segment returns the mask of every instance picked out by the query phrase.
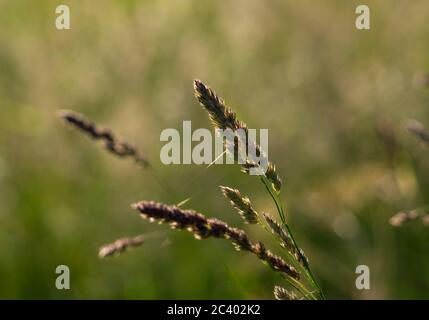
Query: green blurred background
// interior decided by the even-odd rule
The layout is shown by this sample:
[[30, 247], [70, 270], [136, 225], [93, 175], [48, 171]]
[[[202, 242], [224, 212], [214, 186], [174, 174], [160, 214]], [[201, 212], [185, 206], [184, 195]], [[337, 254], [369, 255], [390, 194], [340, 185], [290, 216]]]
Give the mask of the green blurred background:
[[[0, 11], [0, 298], [120, 299], [197, 298], [272, 298], [272, 286], [283, 283], [281, 278], [248, 253], [236, 252], [228, 242], [217, 240], [196, 241], [189, 234], [142, 221], [129, 203], [145, 199], [174, 204], [193, 195], [187, 206], [246, 229], [253, 239], [260, 239], [278, 252], [268, 236], [257, 227], [245, 226], [217, 189], [220, 184], [237, 187], [250, 196], [257, 209], [274, 213], [274, 206], [255, 177], [244, 176], [236, 166], [214, 166], [209, 169], [195, 165], [164, 166], [159, 162], [160, 132], [166, 128], [181, 128], [182, 120], [192, 120], [193, 128], [211, 128], [207, 116], [193, 97], [192, 79], [199, 78], [214, 88], [251, 128], [269, 128], [270, 158], [277, 166], [284, 182], [282, 197], [287, 205], [289, 220], [328, 298], [354, 299], [429, 298], [429, 229], [417, 222], [396, 230], [387, 223], [390, 216], [402, 209], [411, 209], [429, 203], [429, 163], [427, 151], [403, 129], [407, 119], [415, 118], [429, 126], [429, 93], [424, 82], [429, 65], [429, 1], [371, 0], [371, 31], [358, 31], [355, 27], [355, 8], [361, 1], [326, 0], [320, 1], [255, 0], [207, 1], [176, 0], [166, 1], [48, 1], [1, 0]], [[79, 133], [66, 129], [57, 119], [56, 110], [64, 108], [76, 110], [107, 126], [143, 150], [175, 192], [166, 192], [147, 171], [139, 170], [131, 160], [116, 159]], [[119, 237], [148, 234], [147, 242], [140, 248], [108, 260], [97, 259], [98, 247]], [[55, 30], [55, 7], [61, 3], [71, 6], [71, 31]], [[362, 263], [371, 269], [371, 291], [355, 289], [355, 268]], [[71, 268], [71, 290], [55, 289], [55, 268], [62, 263]]]

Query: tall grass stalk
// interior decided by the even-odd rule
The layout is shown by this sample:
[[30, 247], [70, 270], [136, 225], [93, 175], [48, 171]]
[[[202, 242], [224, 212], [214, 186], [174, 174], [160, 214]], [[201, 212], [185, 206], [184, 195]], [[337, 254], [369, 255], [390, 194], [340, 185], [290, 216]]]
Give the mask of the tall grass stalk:
[[[284, 208], [280, 196], [282, 183], [275, 166], [271, 161], [268, 161], [268, 170], [262, 175], [260, 180], [272, 199], [276, 207], [282, 223], [291, 240], [293, 246], [292, 255], [289, 248], [289, 253], [291, 259], [297, 266], [301, 266], [308, 280], [319, 298], [325, 299], [324, 294], [315, 277], [311, 269], [307, 259], [302, 250], [298, 245], [290, 226], [287, 222]], [[195, 95], [201, 105], [208, 113], [211, 120], [215, 128], [223, 129], [228, 128], [233, 130], [244, 129], [247, 134], [247, 124], [237, 119], [235, 112], [225, 104], [224, 100], [217, 95], [211, 88], [207, 86], [200, 80], [194, 80]], [[244, 172], [248, 173], [249, 167], [259, 165], [252, 160], [248, 158], [243, 168]], [[255, 141], [249, 141], [255, 145], [258, 154], [263, 154], [263, 149], [262, 151]], [[307, 290], [311, 297], [315, 297], [314, 293]], [[249, 139], [249, 134], [245, 138]]]
[[[268, 158], [264, 150], [254, 141], [249, 141], [248, 127], [245, 123], [237, 119], [236, 113], [211, 89], [199, 80], [194, 80], [195, 97], [208, 113], [214, 127], [219, 129], [244, 130], [246, 137], [245, 145], [253, 145], [257, 155], [268, 163], [266, 169], [259, 179], [274, 203], [280, 218], [280, 224], [266, 212], [259, 213], [253, 206], [249, 197], [243, 195], [239, 190], [225, 186], [221, 186], [221, 191], [247, 224], [254, 225], [260, 225], [279, 242], [280, 247], [284, 249], [285, 257], [277, 256], [260, 241], [255, 242], [251, 241], [246, 232], [240, 229], [231, 227], [224, 222], [215, 218], [208, 218], [202, 214], [191, 210], [181, 209], [191, 197], [174, 206], [152, 201], [140, 201], [132, 206], [140, 212], [141, 217], [152, 222], [167, 223], [174, 229], [185, 229], [192, 233], [197, 239], [216, 238], [225, 239], [231, 242], [237, 250], [247, 251], [253, 254], [279, 274], [289, 284], [291, 291], [277, 285], [273, 292], [276, 299], [284, 300], [307, 299], [326, 299], [311, 269], [307, 258], [298, 243], [286, 218], [285, 210], [280, 197], [282, 182], [276, 167]], [[59, 114], [65, 122], [96, 140], [103, 142], [106, 149], [117, 156], [124, 157], [131, 157], [138, 163], [146, 168], [152, 168], [148, 160], [132, 145], [117, 138], [110, 130], [99, 127], [93, 122], [78, 114], [70, 111], [63, 111]], [[143, 236], [132, 238], [123, 238], [100, 248], [99, 256], [103, 258], [123, 252], [128, 248], [140, 246], [143, 242]], [[240, 162], [243, 172], [249, 173], [251, 168], [259, 167], [260, 163], [256, 159], [246, 156], [245, 162]], [[237, 148], [242, 148], [243, 143], [234, 142], [234, 153], [238, 153]]]

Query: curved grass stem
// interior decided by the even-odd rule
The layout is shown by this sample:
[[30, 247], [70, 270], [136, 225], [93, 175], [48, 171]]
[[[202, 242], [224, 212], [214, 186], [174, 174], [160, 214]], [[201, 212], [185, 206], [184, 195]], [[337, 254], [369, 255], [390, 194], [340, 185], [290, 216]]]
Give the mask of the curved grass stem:
[[281, 220], [283, 224], [290, 236], [297, 253], [301, 256], [303, 263], [303, 268], [307, 278], [315, 289], [317, 289], [321, 299], [325, 300], [324, 294], [321, 288], [317, 282], [314, 276], [308, 263], [306, 258], [303, 257], [300, 249], [293, 235], [293, 233], [286, 221], [284, 210], [282, 203], [278, 196], [278, 193], [274, 190], [272, 188], [269, 182], [265, 176], [261, 176], [261, 180], [263, 184], [269, 193], [275, 204], [279, 214]]

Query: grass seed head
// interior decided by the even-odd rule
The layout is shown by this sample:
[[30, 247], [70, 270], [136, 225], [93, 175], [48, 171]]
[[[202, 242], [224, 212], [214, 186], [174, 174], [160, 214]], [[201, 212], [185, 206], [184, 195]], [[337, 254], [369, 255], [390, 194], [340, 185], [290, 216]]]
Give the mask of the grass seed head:
[[[235, 113], [231, 108], [227, 107], [223, 99], [218, 96], [212, 89], [199, 80], [194, 80], [194, 86], [195, 96], [203, 108], [207, 111], [212, 122], [215, 127], [223, 130], [228, 129], [235, 131], [242, 128], [246, 133], [246, 138], [248, 138], [248, 129], [246, 124], [238, 120]], [[275, 165], [268, 161], [268, 166], [265, 175], [272, 184], [275, 190], [279, 192], [282, 186], [282, 182], [276, 170]], [[243, 172], [248, 173], [250, 168], [258, 165], [251, 159], [249, 161], [243, 164]], [[260, 146], [254, 142], [255, 146], [256, 154], [261, 156]]]
[[402, 226], [406, 223], [412, 221], [420, 219], [422, 221], [424, 225], [429, 225], [429, 215], [425, 213], [421, 212], [417, 209], [416, 210], [406, 211], [402, 211], [396, 214], [389, 219], [389, 223], [393, 226], [398, 227]]
[[226, 239], [232, 243], [237, 250], [244, 250], [253, 253], [262, 261], [268, 264], [274, 270], [285, 274], [299, 281], [300, 277], [299, 272], [280, 257], [275, 255], [260, 242], [253, 244], [246, 233], [241, 229], [230, 227], [224, 222], [218, 219], [210, 219], [199, 213], [192, 210], [183, 210], [176, 207], [150, 201], [142, 201], [133, 205], [133, 208], [137, 209], [143, 218], [148, 220], [168, 223], [175, 228], [189, 230], [197, 239], [205, 239], [210, 237]]
[[286, 230], [275, 220], [268, 214], [266, 213], [262, 213], [262, 214], [270, 229], [273, 234], [278, 237], [281, 241], [281, 246], [285, 248], [291, 253], [294, 255], [296, 250], [292, 240], [290, 236]]
[[99, 255], [98, 253], [99, 258], [104, 258], [119, 254], [131, 247], [137, 247], [141, 245], [144, 241], [144, 237], [142, 235], [132, 238], [125, 238], [119, 239], [115, 241], [112, 243], [104, 245], [99, 249]]
[[425, 128], [423, 124], [416, 120], [409, 120], [406, 126], [406, 127], [408, 130], [410, 132], [420, 139], [423, 142], [428, 144], [429, 142], [429, 131]]
[[280, 286], [275, 286], [274, 289], [274, 297], [278, 300], [297, 300], [298, 298], [295, 293], [291, 292]]
[[139, 151], [132, 145], [124, 141], [119, 140], [109, 129], [100, 127], [82, 115], [72, 111], [67, 110], [63, 110], [58, 113], [60, 118], [67, 124], [75, 128], [89, 136], [91, 138], [98, 141], [102, 141], [106, 150], [119, 157], [132, 157], [136, 162], [144, 167], [148, 167], [149, 163], [147, 159], [141, 155]]
[[258, 223], [258, 214], [253, 208], [249, 198], [241, 194], [239, 190], [231, 188], [224, 186], [220, 186], [221, 191], [226, 198], [229, 199], [231, 204], [235, 208], [246, 223], [250, 224], [254, 224]]

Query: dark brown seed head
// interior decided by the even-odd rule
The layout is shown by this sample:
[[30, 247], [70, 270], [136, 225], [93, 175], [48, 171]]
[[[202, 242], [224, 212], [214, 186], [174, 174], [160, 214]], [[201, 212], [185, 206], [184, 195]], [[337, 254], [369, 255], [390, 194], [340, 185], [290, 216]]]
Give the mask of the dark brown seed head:
[[273, 254], [261, 243], [253, 244], [245, 232], [240, 229], [231, 227], [221, 220], [207, 218], [200, 213], [190, 210], [183, 210], [174, 206], [170, 206], [160, 203], [149, 201], [142, 201], [133, 205], [133, 208], [137, 209], [143, 218], [154, 222], [156, 221], [169, 223], [173, 228], [185, 229], [193, 233], [196, 238], [203, 239], [211, 237], [227, 239], [239, 250], [249, 251], [258, 256], [260, 260], [267, 263], [271, 268], [277, 271], [282, 272], [295, 279], [299, 280], [299, 274], [292, 266], [288, 264], [281, 258]]
[[120, 140], [108, 129], [97, 126], [96, 124], [83, 116], [75, 112], [66, 110], [63, 110], [58, 113], [60, 118], [67, 124], [75, 128], [84, 133], [94, 140], [102, 141], [106, 150], [119, 157], [132, 157], [136, 162], [144, 167], [148, 167], [149, 163], [147, 159], [141, 155], [137, 149], [129, 143]]
[[194, 80], [194, 84], [195, 96], [200, 103], [203, 108], [207, 111], [212, 122], [215, 127], [219, 128], [224, 130], [228, 128], [234, 131], [240, 128], [246, 129], [246, 125], [243, 123], [237, 120], [236, 115], [230, 108], [226, 106], [224, 101], [210, 88], [197, 79], [198, 80]]
[[260, 241], [253, 246], [253, 252], [262, 260], [268, 263], [271, 268], [277, 271], [281, 271], [296, 279], [299, 279], [299, 274], [297, 270], [292, 266], [286, 263], [283, 259], [278, 256], [274, 255], [271, 251], [267, 250], [264, 245]]
[[[194, 80], [194, 86], [195, 96], [203, 108], [207, 111], [212, 122], [215, 127], [223, 130], [228, 129], [235, 131], [242, 128], [246, 134], [246, 141], [248, 138], [248, 129], [246, 124], [238, 120], [235, 113], [231, 108], [227, 107], [224, 101], [209, 87], [199, 80]], [[265, 175], [272, 184], [275, 190], [279, 192], [282, 186], [282, 182], [276, 170], [275, 165], [268, 161], [268, 167]], [[243, 167], [243, 172], [248, 173], [250, 168], [259, 165], [252, 159], [248, 159], [248, 161], [242, 165]], [[253, 143], [255, 148], [255, 152], [258, 156], [262, 154], [260, 146], [253, 141], [248, 142]]]

